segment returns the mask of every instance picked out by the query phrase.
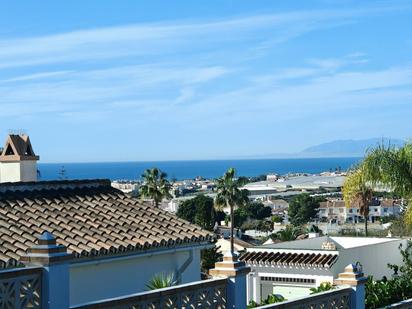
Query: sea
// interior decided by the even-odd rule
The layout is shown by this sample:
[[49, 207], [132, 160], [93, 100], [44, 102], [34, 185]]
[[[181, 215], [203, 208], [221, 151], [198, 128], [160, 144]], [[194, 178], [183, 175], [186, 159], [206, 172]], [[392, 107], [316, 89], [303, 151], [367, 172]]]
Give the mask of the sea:
[[169, 179], [175, 179], [180, 180], [189, 179], [193, 179], [199, 176], [208, 179], [213, 179], [221, 176], [227, 169], [231, 167], [235, 168], [238, 176], [245, 176], [250, 177], [273, 173], [284, 175], [290, 173], [307, 173], [314, 174], [339, 169], [346, 170], [361, 160], [361, 158], [301, 158], [297, 159], [259, 159], [237, 160], [210, 160], [188, 161], [119, 162], [91, 163], [39, 163], [38, 167], [40, 174], [40, 180], [77, 179], [99, 179], [122, 180], [140, 180], [145, 169], [156, 167], [167, 173]]

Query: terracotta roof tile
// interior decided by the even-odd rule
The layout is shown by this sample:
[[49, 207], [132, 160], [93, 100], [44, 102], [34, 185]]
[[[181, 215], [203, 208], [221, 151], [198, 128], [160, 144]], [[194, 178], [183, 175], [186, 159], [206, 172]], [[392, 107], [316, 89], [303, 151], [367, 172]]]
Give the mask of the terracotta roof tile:
[[336, 262], [338, 258], [338, 254], [321, 253], [315, 254], [304, 253], [282, 252], [268, 252], [264, 251], [254, 252], [245, 252], [239, 259], [245, 262], [249, 265], [263, 265], [270, 266], [268, 265], [279, 266], [293, 266], [310, 267], [325, 268], [329, 268]]
[[174, 216], [149, 204], [130, 197], [111, 187], [109, 181], [72, 181], [6, 184], [0, 184], [0, 268], [17, 266], [20, 255], [36, 242], [36, 238], [45, 230], [55, 234], [58, 243], [64, 245], [79, 258], [88, 256], [114, 254], [130, 251], [135, 251], [162, 246], [168, 247], [184, 243], [196, 243], [213, 240], [213, 234]]

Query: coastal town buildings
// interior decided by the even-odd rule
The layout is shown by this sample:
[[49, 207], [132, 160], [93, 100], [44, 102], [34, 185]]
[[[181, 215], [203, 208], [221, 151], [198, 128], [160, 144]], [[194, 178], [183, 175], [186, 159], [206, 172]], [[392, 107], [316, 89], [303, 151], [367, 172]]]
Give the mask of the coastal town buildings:
[[266, 180], [268, 181], [272, 181], [274, 182], [278, 180], [279, 179], [279, 175], [275, 174], [267, 174], [266, 176]]
[[125, 181], [117, 180], [111, 182], [111, 186], [125, 193], [131, 193], [139, 189], [140, 183], [137, 181]]
[[314, 175], [309, 174], [299, 175], [289, 175], [280, 177], [275, 180], [271, 178], [268, 180], [248, 183], [241, 189], [246, 189], [249, 191], [251, 199], [257, 199], [264, 200], [272, 196], [288, 196], [306, 192], [318, 191], [322, 190], [326, 192], [331, 192], [339, 190], [342, 187], [344, 179], [344, 174], [338, 173], [324, 173], [320, 174]]
[[[326, 201], [320, 203], [318, 211], [318, 219], [323, 222], [343, 224], [344, 223], [357, 223], [363, 221], [364, 217], [360, 213], [359, 208], [355, 204], [350, 207], [346, 207], [344, 200], [339, 198], [340, 199], [329, 199]], [[373, 222], [379, 221], [381, 219], [387, 217], [395, 216], [395, 217], [400, 215], [402, 210], [401, 201], [399, 200], [388, 198], [376, 198], [372, 200], [369, 210], [368, 221]]]
[[273, 198], [271, 197], [264, 201], [263, 202], [264, 205], [267, 206], [271, 207], [272, 211], [282, 210], [287, 209], [289, 208], [289, 204], [286, 200], [277, 198]]
[[344, 267], [349, 264], [359, 262], [362, 266], [363, 272], [378, 278], [385, 276], [389, 278], [394, 274], [387, 266], [388, 263], [399, 264], [403, 261], [398, 250], [399, 244], [405, 244], [406, 240], [390, 238], [330, 237], [325, 236], [267, 245], [257, 247], [247, 248], [245, 253], [239, 259], [252, 269], [248, 276], [248, 301], [252, 300], [259, 302], [272, 294], [281, 295], [287, 299], [292, 299], [310, 294], [310, 288], [318, 287], [322, 282], [328, 282], [332, 284]]

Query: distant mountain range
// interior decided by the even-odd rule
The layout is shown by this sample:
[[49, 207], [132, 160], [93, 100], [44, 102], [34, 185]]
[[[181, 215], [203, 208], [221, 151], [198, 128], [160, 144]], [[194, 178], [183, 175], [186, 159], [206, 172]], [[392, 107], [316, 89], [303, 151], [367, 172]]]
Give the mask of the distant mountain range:
[[400, 139], [378, 138], [369, 138], [371, 139], [353, 140], [336, 140], [309, 147], [300, 152], [292, 153], [269, 153], [249, 156], [235, 157], [238, 159], [253, 159], [276, 158], [306, 158], [349, 157], [363, 157], [369, 148], [375, 147], [383, 143], [386, 145], [392, 145], [398, 147], [404, 145], [405, 141]]
[[380, 144], [384, 143], [386, 145], [401, 146], [406, 142], [399, 139], [377, 138], [370, 138], [372, 139], [354, 140], [338, 140], [320, 144], [305, 149], [300, 153], [302, 156], [313, 157], [359, 157], [364, 156], [367, 150]]

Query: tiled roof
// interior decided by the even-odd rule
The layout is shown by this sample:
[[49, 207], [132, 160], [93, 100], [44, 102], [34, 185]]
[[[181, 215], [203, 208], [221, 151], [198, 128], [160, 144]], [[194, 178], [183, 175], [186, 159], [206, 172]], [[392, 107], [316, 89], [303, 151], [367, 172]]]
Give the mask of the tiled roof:
[[174, 247], [180, 245], [200, 243], [206, 243], [213, 240], [213, 234], [203, 230], [199, 227], [155, 207], [150, 204], [131, 197], [110, 186], [110, 181], [106, 180], [98, 181], [62, 181], [30, 183], [0, 184], [0, 268], [17, 266], [20, 256], [25, 254], [27, 249], [35, 245], [37, 239], [43, 231], [48, 231], [56, 237], [58, 244], [65, 245], [77, 258], [115, 254], [128, 253], [151, 248], [166, 247]]
[[282, 252], [259, 251], [253, 252], [247, 252], [240, 256], [240, 260], [245, 262], [249, 265], [283, 266], [287, 266], [291, 267], [293, 266], [306, 267], [329, 268], [336, 262], [338, 258], [338, 254], [316, 253], [304, 253]]
[[384, 207], [394, 207], [396, 205], [396, 201], [393, 199], [383, 199], [381, 202], [381, 206]]
[[345, 202], [342, 200], [327, 200], [329, 201], [321, 202], [320, 201], [319, 208], [345, 208]]

